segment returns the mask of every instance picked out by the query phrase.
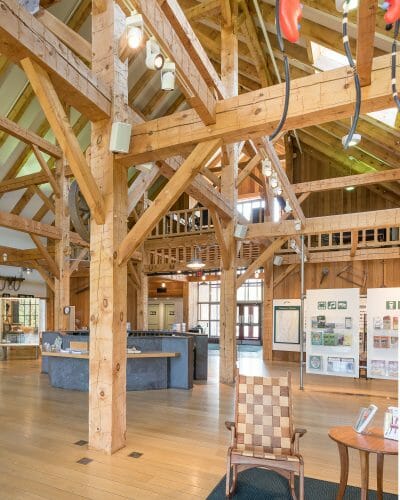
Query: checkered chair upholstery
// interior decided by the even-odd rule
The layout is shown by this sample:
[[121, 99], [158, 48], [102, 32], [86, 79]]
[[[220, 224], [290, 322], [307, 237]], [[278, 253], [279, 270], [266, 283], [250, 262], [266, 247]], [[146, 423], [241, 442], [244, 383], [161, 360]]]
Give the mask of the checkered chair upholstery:
[[[292, 493], [295, 499], [294, 486], [294, 473], [301, 475], [301, 487], [302, 489], [303, 463], [302, 458], [298, 451], [298, 437], [304, 434], [305, 430], [295, 430], [292, 421], [291, 377], [288, 372], [285, 377], [271, 377], [267, 378], [241, 375], [237, 374], [236, 383], [235, 421], [226, 423], [228, 428], [232, 430], [232, 441], [228, 453], [227, 496], [229, 496], [229, 490], [228, 480], [233, 467], [233, 490], [236, 482], [238, 466], [251, 467], [263, 467], [275, 470], [281, 467], [284, 469], [284, 475], [290, 479]], [[300, 499], [304, 492], [300, 491]]]

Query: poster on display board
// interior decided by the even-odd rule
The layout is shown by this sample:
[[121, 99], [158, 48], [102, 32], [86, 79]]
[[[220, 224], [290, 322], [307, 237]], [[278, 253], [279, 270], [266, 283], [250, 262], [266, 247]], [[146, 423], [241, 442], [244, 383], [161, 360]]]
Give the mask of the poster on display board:
[[344, 289], [329, 289], [307, 290], [305, 305], [306, 358], [306, 372], [310, 374], [328, 375], [359, 378], [359, 310], [360, 304], [359, 289], [352, 288]]
[[300, 311], [301, 303], [300, 299], [277, 299], [273, 301], [273, 350], [291, 351], [300, 352]]
[[400, 305], [400, 288], [375, 288], [367, 290], [367, 377], [396, 380], [398, 376], [398, 348]]

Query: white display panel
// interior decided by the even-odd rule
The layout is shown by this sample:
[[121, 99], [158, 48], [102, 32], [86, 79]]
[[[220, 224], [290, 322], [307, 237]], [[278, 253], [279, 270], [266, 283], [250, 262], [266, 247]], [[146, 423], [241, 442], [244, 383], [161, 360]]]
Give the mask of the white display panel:
[[277, 299], [273, 301], [273, 350], [291, 351], [300, 352], [300, 309], [301, 303], [300, 299]]
[[376, 288], [367, 290], [367, 374], [368, 378], [376, 378], [396, 380], [398, 376], [398, 348], [400, 305], [400, 288]]
[[312, 374], [340, 376], [358, 378], [359, 374], [359, 289], [352, 288], [344, 289], [328, 289], [308, 290], [305, 302], [306, 361], [306, 372]]

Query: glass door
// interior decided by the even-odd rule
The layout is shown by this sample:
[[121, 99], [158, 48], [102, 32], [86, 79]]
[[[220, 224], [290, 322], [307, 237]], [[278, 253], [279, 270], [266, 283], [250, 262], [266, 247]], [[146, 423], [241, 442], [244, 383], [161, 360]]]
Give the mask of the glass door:
[[261, 305], [257, 303], [257, 304], [244, 303], [240, 304], [240, 302], [237, 306], [237, 325], [236, 332], [238, 340], [247, 340], [258, 341], [260, 340], [261, 326], [261, 320], [260, 313]]

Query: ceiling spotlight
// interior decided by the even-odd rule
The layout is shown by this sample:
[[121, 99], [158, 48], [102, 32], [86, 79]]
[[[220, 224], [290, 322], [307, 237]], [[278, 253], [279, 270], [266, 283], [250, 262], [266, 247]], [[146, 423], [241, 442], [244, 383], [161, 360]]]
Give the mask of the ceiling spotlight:
[[201, 278], [203, 282], [204, 281], [206, 280], [206, 275], [203, 274]]
[[133, 11], [130, 17], [126, 18], [127, 36], [127, 40], [129, 47], [133, 49], [137, 49], [141, 45], [143, 38], [143, 28], [144, 24], [142, 15], [134, 11]]
[[270, 182], [270, 187], [273, 189], [277, 187], [278, 185], [278, 180], [276, 172], [273, 172], [271, 176], [270, 177], [269, 184]]
[[7, 253], [3, 253], [2, 256], [3, 262], [6, 262], [8, 258], [8, 257]]
[[148, 69], [155, 70], [159, 70], [163, 68], [164, 62], [164, 57], [161, 52], [160, 47], [154, 38], [150, 38], [146, 43], [146, 56], [145, 63]]
[[[359, 0], [348, 0], [347, 3], [347, 11], [350, 11], [355, 9], [358, 8]], [[336, 0], [336, 8], [339, 12], [343, 12], [345, 6], [346, 0]]]
[[355, 190], [355, 186], [349, 186], [344, 189], [349, 192], [350, 192]]
[[[356, 133], [354, 133], [347, 147], [351, 147], [356, 146], [361, 142], [361, 135]], [[346, 147], [346, 144], [348, 139], [348, 135], [346, 135], [342, 137], [342, 143], [343, 147]]]
[[174, 90], [175, 86], [176, 72], [176, 68], [175, 63], [169, 60], [166, 60], [161, 70], [161, 86], [162, 90], [166, 91], [170, 91]]
[[264, 176], [269, 177], [272, 175], [272, 162], [267, 158], [262, 161], [262, 172]]
[[260, 273], [259, 269], [258, 271], [257, 269], [254, 274], [254, 278], [257, 279], [259, 279]]
[[289, 200], [286, 200], [286, 205], [285, 203], [284, 211], [287, 213], [291, 213], [293, 210], [290, 204]]
[[161, 288], [166, 288], [166, 286], [165, 282], [162, 282], [161, 284]]

